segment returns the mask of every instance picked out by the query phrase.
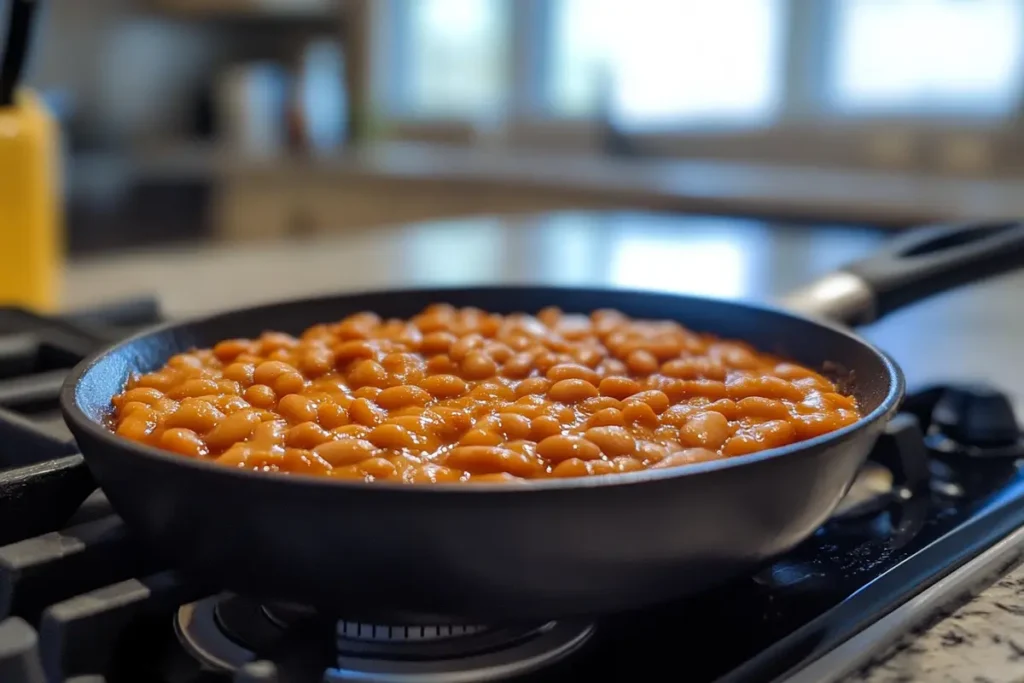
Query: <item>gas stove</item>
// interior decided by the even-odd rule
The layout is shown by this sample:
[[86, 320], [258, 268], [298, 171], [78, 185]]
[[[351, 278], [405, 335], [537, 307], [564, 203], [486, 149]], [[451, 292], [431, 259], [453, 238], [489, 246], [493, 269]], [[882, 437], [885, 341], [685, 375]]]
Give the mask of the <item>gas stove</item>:
[[823, 681], [852, 670], [894, 637], [968, 595], [1018, 562], [1024, 515], [1024, 441], [1007, 396], [987, 386], [937, 386], [912, 393], [880, 441], [840, 509], [811, 539], [759, 572], [702, 595], [630, 613], [519, 624], [477, 624], [410, 616], [353, 621], [303, 605], [267, 604], [188, 581], [144, 553], [94, 483], [58, 413], [57, 394], [65, 372], [93, 349], [161, 318], [158, 307], [149, 300], [58, 318], [43, 318], [18, 310], [0, 309], [0, 680], [4, 683], [197, 683], [201, 682], [294, 683], [365, 681], [412, 683], [474, 683], [478, 681], [639, 680], [662, 678], [666, 671], [684, 672], [687, 681]]

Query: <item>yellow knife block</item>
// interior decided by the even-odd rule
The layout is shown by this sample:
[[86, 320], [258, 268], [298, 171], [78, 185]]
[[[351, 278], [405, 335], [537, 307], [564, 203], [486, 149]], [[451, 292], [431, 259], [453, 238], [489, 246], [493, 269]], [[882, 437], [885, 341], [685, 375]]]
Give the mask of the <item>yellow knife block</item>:
[[19, 306], [40, 312], [51, 312], [57, 308], [61, 283], [63, 247], [62, 202], [59, 172], [59, 128], [49, 111], [32, 91], [23, 90], [18, 93], [14, 106], [0, 108], [0, 306]]

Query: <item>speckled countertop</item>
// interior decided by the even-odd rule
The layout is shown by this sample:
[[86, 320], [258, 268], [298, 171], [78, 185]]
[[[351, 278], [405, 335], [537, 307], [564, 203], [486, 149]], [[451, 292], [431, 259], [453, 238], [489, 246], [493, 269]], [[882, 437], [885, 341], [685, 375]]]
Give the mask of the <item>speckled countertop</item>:
[[860, 672], [847, 678], [847, 682], [884, 683], [1019, 683], [1024, 680], [1024, 567], [1019, 567], [948, 616], [939, 616], [928, 626], [910, 633], [872, 659], [869, 665]]
[[[93, 258], [69, 265], [64, 304], [72, 309], [151, 292], [158, 293], [168, 313], [182, 315], [324, 292], [417, 285], [522, 282], [650, 288], [733, 298], [769, 299], [873, 249], [885, 235], [847, 228], [815, 228], [751, 220], [638, 216], [561, 215], [538, 218], [465, 220], [359, 231], [317, 240], [237, 245], [202, 245]], [[911, 387], [948, 380], [988, 380], [1012, 394], [1023, 409], [1024, 363], [1019, 360], [1024, 318], [1020, 314], [1024, 272], [946, 295], [899, 313], [866, 329], [863, 334], [887, 350], [902, 365]], [[946, 618], [936, 615], [931, 624], [908, 635], [847, 681], [874, 683], [917, 682], [995, 683], [1024, 682], [1024, 568], [1017, 568]]]

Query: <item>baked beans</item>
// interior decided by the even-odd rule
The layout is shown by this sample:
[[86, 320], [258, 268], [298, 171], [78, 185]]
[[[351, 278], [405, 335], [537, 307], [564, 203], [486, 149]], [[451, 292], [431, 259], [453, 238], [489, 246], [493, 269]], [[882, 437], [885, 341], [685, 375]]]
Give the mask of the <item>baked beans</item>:
[[746, 344], [691, 331], [676, 322], [632, 319], [612, 309], [581, 315], [548, 308], [535, 315], [502, 315], [436, 303], [409, 320], [388, 319], [366, 312], [309, 328], [298, 337], [270, 331], [255, 339], [234, 339], [174, 356], [158, 371], [130, 378], [124, 391], [113, 398], [112, 429], [120, 436], [189, 457], [262, 472], [298, 473], [346, 479], [416, 483], [451, 482], [520, 482], [532, 479], [599, 475], [678, 466], [753, 453], [820, 436], [858, 420], [857, 402], [815, 371], [757, 351]]

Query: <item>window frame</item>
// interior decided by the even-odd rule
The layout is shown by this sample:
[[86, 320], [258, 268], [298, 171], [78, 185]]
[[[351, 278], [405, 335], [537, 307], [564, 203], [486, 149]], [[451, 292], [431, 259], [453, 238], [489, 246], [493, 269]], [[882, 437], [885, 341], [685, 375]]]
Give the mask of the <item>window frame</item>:
[[[1020, 132], [1024, 125], [1024, 86], [1013, 114], [1003, 117], [941, 109], [926, 117], [914, 110], [877, 112], [844, 110], [828, 105], [826, 87], [834, 56], [830, 48], [839, 0], [782, 0], [783, 73], [777, 118], [764, 124], [688, 126], [684, 129], [615, 131], [636, 153], [654, 156], [777, 162], [785, 164], [813, 163], [839, 167], [884, 168], [921, 171], [947, 167], [951, 172], [1003, 173], [1022, 170]], [[604, 153], [609, 124], [594, 118], [555, 117], [543, 107], [553, 14], [550, 0], [510, 0], [509, 108], [496, 144], [577, 153]], [[370, 97], [393, 139], [461, 145], [495, 144], [493, 130], [482, 130], [478, 122], [456, 118], [417, 117], [403, 101], [402, 47], [408, 4], [418, 0], [373, 0], [373, 82], [380, 89]], [[981, 165], [973, 169], [960, 168], [954, 151], [966, 145], [984, 149]]]

